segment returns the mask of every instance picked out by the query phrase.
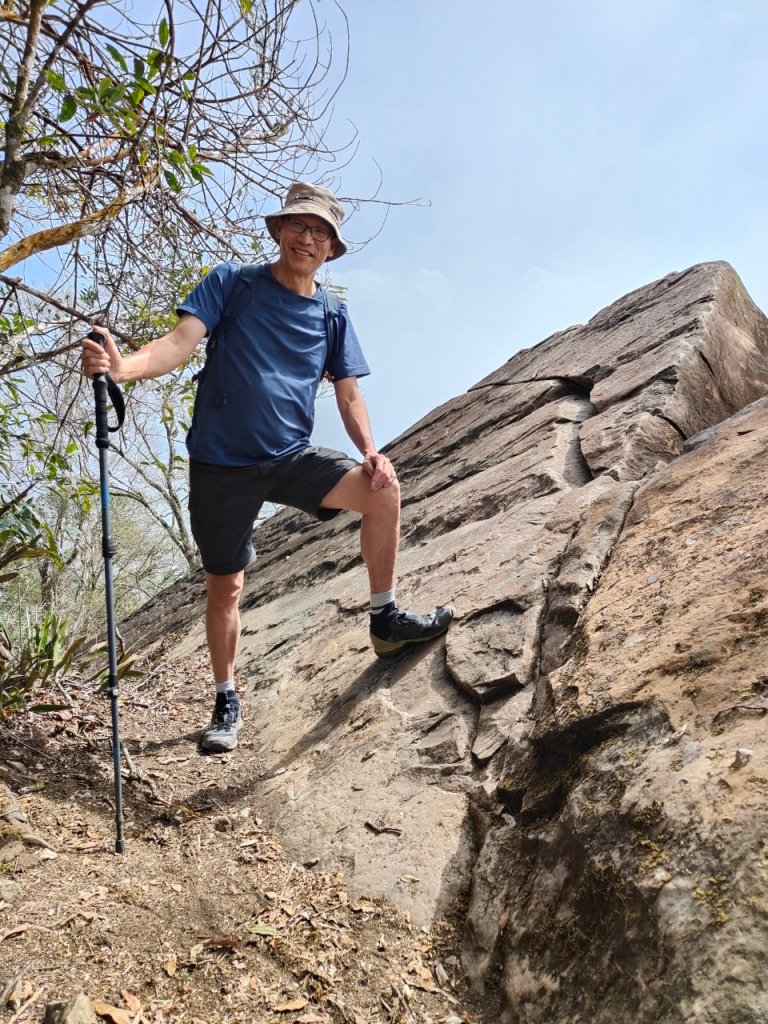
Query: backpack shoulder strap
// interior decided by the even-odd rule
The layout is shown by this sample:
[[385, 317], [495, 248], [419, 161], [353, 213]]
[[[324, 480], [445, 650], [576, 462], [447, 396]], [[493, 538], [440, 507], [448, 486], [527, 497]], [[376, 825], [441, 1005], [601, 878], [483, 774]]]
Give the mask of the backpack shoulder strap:
[[324, 304], [328, 347], [324, 370], [324, 375], [326, 379], [332, 382], [334, 378], [330, 373], [329, 367], [337, 353], [339, 344], [339, 318], [341, 306], [341, 301], [337, 293], [329, 289], [321, 288]]
[[206, 354], [210, 353], [217, 343], [218, 339], [223, 336], [227, 329], [250, 304], [255, 295], [258, 283], [264, 271], [262, 265], [244, 265], [239, 268], [236, 280], [225, 302], [223, 311], [220, 320], [210, 335], [206, 348]]

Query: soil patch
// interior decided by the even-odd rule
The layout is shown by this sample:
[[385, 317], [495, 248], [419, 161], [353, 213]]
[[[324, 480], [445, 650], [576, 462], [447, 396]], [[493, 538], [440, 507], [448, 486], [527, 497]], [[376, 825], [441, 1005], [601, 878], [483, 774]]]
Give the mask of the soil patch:
[[417, 1024], [481, 1024], [487, 1018], [465, 992], [457, 956], [459, 937], [449, 925], [431, 930], [413, 928], [405, 915], [376, 900], [349, 898], [342, 876], [290, 860], [248, 796], [260, 773], [257, 728], [248, 725], [236, 753], [201, 757], [196, 738], [212, 712], [204, 659], [165, 660], [161, 649], [140, 679], [125, 680], [121, 693], [126, 855], [114, 854], [115, 827], [108, 699], [76, 681], [65, 684], [72, 709], [45, 715], [20, 714], [0, 725], [0, 1013], [18, 1022], [42, 1020], [45, 1005], [85, 992], [104, 1019], [121, 1024], [233, 1024], [283, 1021], [287, 1024], [410, 1022]]

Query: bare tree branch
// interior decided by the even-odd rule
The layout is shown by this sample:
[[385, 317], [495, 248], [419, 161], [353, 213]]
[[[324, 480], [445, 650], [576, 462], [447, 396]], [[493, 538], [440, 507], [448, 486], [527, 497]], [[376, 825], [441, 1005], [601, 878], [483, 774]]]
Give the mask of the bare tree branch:
[[31, 0], [26, 36], [14, 93], [5, 127], [4, 161], [0, 175], [0, 238], [6, 234], [10, 226], [13, 215], [15, 197], [21, 187], [23, 172], [19, 165], [18, 156], [22, 143], [26, 119], [25, 114], [30, 88], [30, 82], [35, 61], [43, 14], [47, 0]]
[[[99, 311], [89, 314], [81, 312], [55, 298], [51, 295], [41, 291], [27, 284], [20, 278], [15, 278], [0, 274], [0, 282], [14, 288], [20, 289], [45, 303], [65, 313], [74, 320], [89, 323], [93, 322]], [[36, 361], [56, 357], [80, 345], [76, 342], [52, 349], [45, 353], [41, 353]], [[136, 346], [136, 341], [115, 327], [112, 332], [115, 337], [132, 347]], [[4, 368], [0, 367], [0, 376], [5, 372]]]
[[125, 190], [106, 206], [76, 221], [40, 231], [26, 237], [0, 252], [0, 271], [4, 271], [32, 255], [63, 246], [94, 233], [106, 223], [114, 219], [121, 209], [153, 188], [158, 180], [158, 169], [156, 168], [141, 183]]

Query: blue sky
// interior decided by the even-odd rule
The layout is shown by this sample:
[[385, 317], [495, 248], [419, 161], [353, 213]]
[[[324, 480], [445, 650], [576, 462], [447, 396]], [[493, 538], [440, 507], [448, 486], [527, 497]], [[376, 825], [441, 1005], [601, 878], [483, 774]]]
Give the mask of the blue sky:
[[[631, 4], [601, 0], [488, 0], [476, 8], [456, 0], [389, 0], [385, 5], [353, 0], [345, 4], [351, 34], [350, 71], [336, 103], [334, 129], [342, 139], [348, 120], [359, 130], [359, 154], [341, 176], [341, 193], [361, 196], [375, 189], [381, 164], [384, 196], [394, 200], [423, 199], [424, 205], [393, 208], [379, 236], [333, 265], [333, 280], [347, 286], [352, 316], [374, 372], [363, 384], [379, 444], [387, 442], [440, 402], [461, 392], [516, 352], [573, 323], [581, 323], [622, 294], [670, 272], [713, 258], [731, 261], [760, 307], [768, 309], [766, 180], [768, 72], [768, 3], [748, 0], [635, 0]], [[332, 402], [320, 402], [316, 442], [347, 447]], [[373, 206], [353, 215], [346, 231], [353, 243], [365, 239], [380, 225], [381, 209]]]

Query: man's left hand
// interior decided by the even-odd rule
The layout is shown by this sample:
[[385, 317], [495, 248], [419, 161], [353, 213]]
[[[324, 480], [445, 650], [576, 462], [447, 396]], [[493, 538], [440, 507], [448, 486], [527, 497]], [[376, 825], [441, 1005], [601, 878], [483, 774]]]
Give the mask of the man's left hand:
[[393, 465], [387, 457], [379, 453], [375, 453], [365, 457], [362, 464], [362, 468], [371, 478], [370, 482], [371, 490], [376, 491], [389, 485], [395, 480], [396, 476]]

